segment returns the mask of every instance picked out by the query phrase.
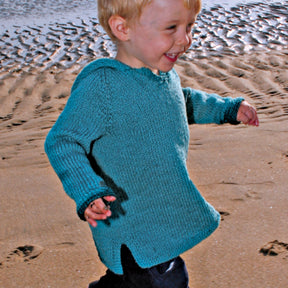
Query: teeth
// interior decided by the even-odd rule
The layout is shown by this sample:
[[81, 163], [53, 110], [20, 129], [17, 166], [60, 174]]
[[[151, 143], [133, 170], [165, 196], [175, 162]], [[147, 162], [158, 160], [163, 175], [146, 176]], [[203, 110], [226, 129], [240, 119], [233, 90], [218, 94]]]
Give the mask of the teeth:
[[178, 55], [175, 53], [167, 53], [166, 55], [169, 57], [174, 58]]

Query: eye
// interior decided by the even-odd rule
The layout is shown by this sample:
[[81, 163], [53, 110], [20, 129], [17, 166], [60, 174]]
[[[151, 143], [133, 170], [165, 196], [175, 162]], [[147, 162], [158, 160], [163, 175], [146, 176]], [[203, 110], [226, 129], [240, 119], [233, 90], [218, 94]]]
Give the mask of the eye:
[[176, 29], [176, 25], [171, 25], [170, 27], [169, 25], [166, 29], [168, 30], [172, 30]]

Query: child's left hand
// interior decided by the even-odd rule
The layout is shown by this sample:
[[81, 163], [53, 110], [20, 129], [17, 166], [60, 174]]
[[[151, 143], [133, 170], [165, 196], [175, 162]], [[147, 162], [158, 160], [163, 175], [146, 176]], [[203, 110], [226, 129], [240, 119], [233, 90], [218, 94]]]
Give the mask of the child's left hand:
[[248, 125], [259, 126], [259, 120], [257, 114], [256, 109], [246, 101], [243, 101], [240, 105], [237, 115], [237, 121], [241, 122], [244, 124]]

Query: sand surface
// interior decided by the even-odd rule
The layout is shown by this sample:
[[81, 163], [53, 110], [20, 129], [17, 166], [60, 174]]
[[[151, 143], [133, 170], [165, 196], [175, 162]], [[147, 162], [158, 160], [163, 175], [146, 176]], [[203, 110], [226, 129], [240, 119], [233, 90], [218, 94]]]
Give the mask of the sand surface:
[[[228, 51], [219, 53], [215, 47], [209, 57], [191, 57], [187, 55], [175, 65], [184, 86], [189, 86], [226, 96], [243, 96], [258, 109], [261, 127], [234, 126], [194, 125], [189, 128], [191, 133], [188, 162], [188, 168], [192, 179], [203, 194], [222, 214], [221, 227], [209, 238], [183, 255], [188, 267], [190, 279], [190, 288], [288, 288], [288, 223], [287, 219], [288, 195], [287, 186], [288, 154], [288, 51], [285, 45], [287, 29], [276, 33], [283, 36], [281, 41], [258, 51], [245, 51], [246, 44], [238, 50], [230, 45], [226, 34]], [[74, 203], [67, 197], [44, 152], [43, 146], [46, 135], [63, 109], [68, 98], [73, 81], [85, 63], [94, 58], [113, 54], [113, 47], [103, 37], [96, 40], [100, 46], [94, 51], [88, 36], [100, 33], [84, 24], [73, 30], [72, 24], [67, 23], [52, 33], [50, 27], [33, 27], [13, 38], [18, 33], [16, 29], [3, 33], [0, 42], [2, 46], [0, 62], [0, 187], [1, 194], [0, 211], [0, 287], [46, 288], [86, 288], [89, 282], [100, 277], [106, 270], [99, 260], [87, 224], [77, 219]], [[63, 35], [72, 31], [75, 37], [71, 43]], [[40, 34], [32, 39], [26, 36], [30, 33]], [[65, 47], [75, 48], [69, 52]], [[29, 50], [32, 44], [37, 48]], [[31, 56], [35, 52], [38, 58]], [[48, 36], [50, 41], [45, 42]]]
[[[223, 219], [221, 226], [211, 237], [184, 255], [191, 279], [191, 287], [254, 288], [287, 288], [288, 248], [288, 238], [287, 209], [288, 205], [287, 182], [288, 154], [288, 105], [287, 100], [288, 78], [288, 54], [284, 51], [231, 57], [213, 58], [190, 61], [180, 60], [176, 67], [185, 86], [191, 86], [224, 95], [243, 96], [257, 107], [261, 123], [260, 127], [201, 125], [192, 125], [188, 165], [191, 177], [208, 200], [221, 212]], [[69, 69], [63, 70], [54, 68], [41, 72], [36, 69], [30, 72], [16, 72], [1, 80], [1, 100], [0, 185], [1, 189], [0, 268], [0, 287], [85, 287], [88, 282], [99, 277], [106, 270], [97, 258], [88, 227], [76, 217], [74, 203], [66, 196], [43, 151], [43, 144], [46, 135], [63, 108], [68, 97], [70, 88], [78, 70]], [[267, 248], [268, 242], [277, 241]]]

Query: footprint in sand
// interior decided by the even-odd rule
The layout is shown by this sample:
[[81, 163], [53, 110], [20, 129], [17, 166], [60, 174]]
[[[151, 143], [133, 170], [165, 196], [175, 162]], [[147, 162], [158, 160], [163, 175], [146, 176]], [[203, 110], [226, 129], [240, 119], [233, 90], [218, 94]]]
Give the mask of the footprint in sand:
[[230, 213], [225, 211], [219, 211], [219, 213], [221, 216], [221, 221], [224, 221], [225, 218], [230, 215]]
[[259, 253], [261, 253], [266, 256], [267, 255], [272, 256], [276, 256], [284, 253], [284, 258], [288, 258], [288, 244], [287, 244], [283, 242], [279, 242], [278, 240], [274, 240], [274, 241], [269, 242], [262, 247], [259, 251]]
[[9, 253], [5, 260], [2, 262], [0, 262], [0, 267], [6, 266], [10, 266], [12, 264], [22, 262], [28, 262], [36, 258], [43, 252], [44, 248], [40, 246], [36, 245], [23, 245], [25, 246], [20, 246], [15, 249]]

